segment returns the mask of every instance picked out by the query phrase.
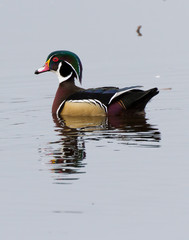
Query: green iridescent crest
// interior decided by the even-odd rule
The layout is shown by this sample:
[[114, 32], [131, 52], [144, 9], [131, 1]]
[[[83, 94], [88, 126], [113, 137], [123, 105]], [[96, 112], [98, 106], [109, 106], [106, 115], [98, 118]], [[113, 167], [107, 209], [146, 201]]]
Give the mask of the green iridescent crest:
[[82, 76], [82, 65], [80, 60], [78, 56], [74, 53], [69, 51], [63, 50], [57, 50], [59, 51], [55, 51], [49, 54], [49, 56], [48, 56], [46, 61], [47, 61], [53, 57], [58, 57], [58, 59], [62, 60], [68, 63], [74, 70], [76, 74], [78, 79], [80, 82], [81, 84]]

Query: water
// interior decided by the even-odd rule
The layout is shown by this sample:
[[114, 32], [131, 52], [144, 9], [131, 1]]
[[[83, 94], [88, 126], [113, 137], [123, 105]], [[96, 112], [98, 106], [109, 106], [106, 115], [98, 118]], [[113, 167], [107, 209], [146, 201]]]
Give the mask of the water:
[[[188, 102], [188, 41], [189, 35], [187, 29], [188, 19], [188, 2], [167, 1], [120, 1], [116, 2], [96, 1], [95, 4], [84, 1], [40, 1], [24, 2], [20, 0], [16, 3], [10, 2], [1, 3], [1, 20], [4, 24], [1, 28], [1, 72], [0, 76], [1, 86], [0, 114], [1, 118], [0, 171], [0, 189], [1, 193], [0, 204], [0, 239], [44, 239], [143, 239], [188, 239], [189, 202], [188, 184], [189, 180], [188, 145], [188, 121], [189, 115]], [[51, 106], [58, 83], [57, 77], [50, 73], [34, 76], [34, 71], [43, 64], [49, 52], [58, 49], [67, 49], [76, 52], [81, 58], [84, 68], [83, 87], [143, 85], [145, 89], [156, 87], [163, 90], [147, 105], [146, 114], [122, 119], [118, 118], [67, 118], [58, 123], [51, 115]], [[137, 37], [136, 28], [141, 24], [142, 37]]]

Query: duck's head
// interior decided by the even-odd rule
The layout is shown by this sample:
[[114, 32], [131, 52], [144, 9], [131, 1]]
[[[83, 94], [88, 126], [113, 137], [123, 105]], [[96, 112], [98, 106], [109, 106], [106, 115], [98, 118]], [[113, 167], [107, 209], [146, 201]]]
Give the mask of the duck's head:
[[35, 71], [35, 74], [39, 74], [44, 72], [51, 71], [57, 74], [59, 81], [59, 83], [72, 79], [77, 79], [81, 84], [82, 78], [82, 65], [80, 60], [78, 56], [72, 52], [63, 50], [58, 50], [60, 51], [55, 51], [49, 54], [49, 56], [48, 56], [44, 66], [40, 68]]

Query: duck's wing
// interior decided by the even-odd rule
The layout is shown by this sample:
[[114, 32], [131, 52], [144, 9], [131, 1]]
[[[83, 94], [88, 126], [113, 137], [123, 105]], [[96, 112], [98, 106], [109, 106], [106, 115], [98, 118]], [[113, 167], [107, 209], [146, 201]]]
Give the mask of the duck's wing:
[[76, 101], [76, 100], [85, 101], [96, 101], [100, 102], [104, 105], [107, 106], [115, 99], [126, 92], [127, 92], [133, 89], [139, 88], [142, 86], [134, 86], [130, 87], [127, 87], [119, 89], [120, 88], [114, 87], [103, 87], [95, 88], [83, 89], [79, 91], [78, 91], [70, 96], [69, 97], [67, 100]]
[[113, 100], [125, 93], [129, 91], [135, 89], [143, 87], [141, 86], [130, 86], [132, 87], [127, 87], [119, 89], [118, 89], [117, 93], [116, 91], [115, 94], [110, 98], [112, 99], [110, 99], [108, 104], [110, 104], [112, 101]]

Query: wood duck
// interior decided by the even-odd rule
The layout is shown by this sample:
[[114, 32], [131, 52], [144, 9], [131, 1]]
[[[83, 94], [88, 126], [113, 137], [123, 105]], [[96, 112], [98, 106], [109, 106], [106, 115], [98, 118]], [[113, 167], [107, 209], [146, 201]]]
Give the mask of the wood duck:
[[82, 80], [82, 66], [81, 62], [79, 58], [75, 53], [68, 51], [62, 50], [58, 51], [55, 51], [49, 54], [49, 55], [44, 66], [35, 71], [35, 75], [49, 71], [54, 72], [58, 76], [59, 82], [59, 86], [56, 93], [52, 107], [52, 114], [60, 118], [64, 116], [110, 116], [123, 115], [130, 112], [143, 112], [146, 105], [151, 98], [158, 94], [158, 89], [154, 88], [144, 91], [138, 88], [142, 86], [135, 86], [122, 88], [120, 89], [116, 87], [104, 87], [85, 89], [79, 87], [75, 85], [75, 80], [78, 80], [81, 84]]

